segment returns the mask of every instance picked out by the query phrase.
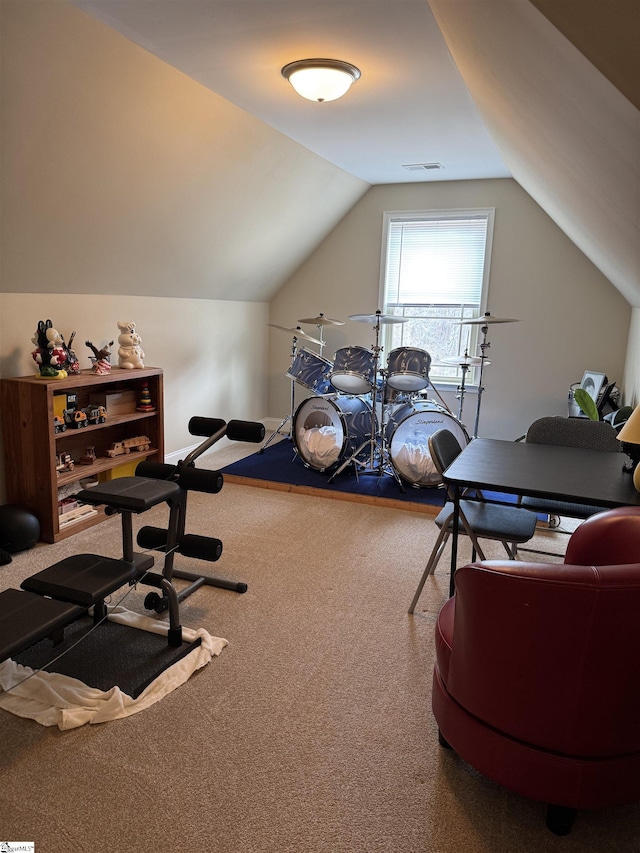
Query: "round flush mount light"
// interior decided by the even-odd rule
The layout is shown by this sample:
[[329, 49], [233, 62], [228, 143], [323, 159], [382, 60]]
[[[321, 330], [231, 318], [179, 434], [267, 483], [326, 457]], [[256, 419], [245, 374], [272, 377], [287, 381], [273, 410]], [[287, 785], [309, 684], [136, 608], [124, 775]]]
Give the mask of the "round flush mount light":
[[350, 63], [331, 59], [306, 59], [289, 63], [282, 68], [281, 73], [301, 96], [309, 100], [320, 102], [336, 100], [344, 95], [350, 87], [361, 75], [360, 70]]

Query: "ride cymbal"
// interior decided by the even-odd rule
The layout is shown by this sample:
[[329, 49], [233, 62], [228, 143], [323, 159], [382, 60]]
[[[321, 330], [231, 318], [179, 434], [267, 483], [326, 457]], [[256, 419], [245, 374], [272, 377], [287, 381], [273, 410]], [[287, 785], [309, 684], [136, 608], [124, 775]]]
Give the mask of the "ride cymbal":
[[278, 329], [282, 331], [287, 332], [297, 337], [300, 337], [317, 344], [323, 344], [320, 340], [313, 337], [309, 335], [300, 328], [299, 327], [291, 328], [285, 327], [275, 324], [268, 324], [268, 326]]
[[344, 325], [344, 321], [339, 321], [334, 319], [328, 318], [321, 312], [317, 317], [313, 318], [308, 318], [300, 319], [296, 322], [300, 323], [309, 324], [318, 326], [323, 325]]
[[350, 320], [358, 322], [365, 322], [375, 324], [379, 323], [383, 324], [402, 323], [408, 322], [408, 318], [391, 315], [386, 315], [379, 313], [373, 314], [361, 314], [349, 315]]
[[[455, 356], [451, 357], [446, 357], [441, 359], [441, 363], [450, 365], [465, 366], [463, 365], [471, 366], [480, 364], [482, 360], [481, 357], [467, 356]], [[488, 365], [491, 363], [488, 359], [484, 359], [484, 364]]]
[[519, 319], [513, 318], [502, 318], [496, 317], [487, 312], [481, 317], [459, 322], [455, 325], [468, 325], [472, 324], [477, 325], [486, 325], [504, 323], [519, 322]]

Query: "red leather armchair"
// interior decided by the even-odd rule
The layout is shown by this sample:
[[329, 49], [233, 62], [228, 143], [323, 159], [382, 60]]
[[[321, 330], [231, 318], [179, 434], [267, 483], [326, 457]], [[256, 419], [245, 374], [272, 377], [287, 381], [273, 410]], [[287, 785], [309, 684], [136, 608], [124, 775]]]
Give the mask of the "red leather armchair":
[[456, 594], [443, 606], [437, 621], [432, 704], [442, 746], [449, 747], [485, 776], [524, 796], [547, 803], [547, 826], [558, 835], [569, 834], [576, 811], [640, 801], [640, 508], [621, 508], [593, 515], [572, 534], [563, 564], [492, 561], [476, 562], [459, 568], [455, 576]]

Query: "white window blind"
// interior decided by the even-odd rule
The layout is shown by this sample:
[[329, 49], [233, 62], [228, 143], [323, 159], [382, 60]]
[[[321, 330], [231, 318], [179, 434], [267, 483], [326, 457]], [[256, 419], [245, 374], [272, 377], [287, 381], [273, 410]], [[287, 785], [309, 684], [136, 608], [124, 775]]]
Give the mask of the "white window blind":
[[[384, 331], [384, 347], [388, 353], [398, 347], [416, 347], [426, 350], [431, 356], [430, 380], [453, 384], [460, 379], [460, 369], [441, 360], [463, 354], [475, 355], [477, 347], [477, 326], [461, 325], [461, 321], [479, 317], [486, 306], [494, 210], [489, 208], [479, 209], [395, 212], [385, 214], [381, 292], [382, 312], [404, 316], [408, 321], [402, 324], [388, 324]], [[475, 380], [475, 371], [471, 370], [467, 378], [470, 384]]]
[[481, 300], [488, 218], [484, 215], [460, 219], [450, 219], [395, 221], [389, 223], [386, 285], [388, 306], [408, 304], [420, 305], [431, 304], [447, 305], [458, 304], [480, 305]]

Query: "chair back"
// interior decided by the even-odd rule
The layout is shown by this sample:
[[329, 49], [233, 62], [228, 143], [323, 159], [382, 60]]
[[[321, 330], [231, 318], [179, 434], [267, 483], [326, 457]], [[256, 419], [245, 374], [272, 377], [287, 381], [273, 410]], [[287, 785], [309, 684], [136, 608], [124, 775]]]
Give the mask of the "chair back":
[[540, 418], [532, 423], [527, 431], [525, 439], [527, 443], [534, 443], [588, 449], [600, 451], [621, 452], [621, 444], [617, 437], [616, 431], [609, 423], [602, 421], [594, 421], [584, 418], [566, 418], [558, 416], [549, 416]]
[[585, 520], [573, 533], [568, 545], [565, 557], [565, 563], [579, 565], [612, 565], [632, 563], [640, 563], [640, 507], [626, 506], [599, 513]]
[[451, 431], [443, 428], [432, 434], [428, 439], [428, 444], [431, 457], [434, 465], [440, 476], [442, 476], [447, 467], [453, 462], [462, 451], [462, 447]]
[[489, 563], [462, 566], [456, 573], [456, 598], [453, 635], [455, 640], [449, 666], [448, 691], [455, 701], [476, 718], [516, 740], [560, 753], [595, 759], [640, 752], [640, 632], [637, 627], [640, 604], [640, 564], [613, 566], [576, 566], [517, 562]]

